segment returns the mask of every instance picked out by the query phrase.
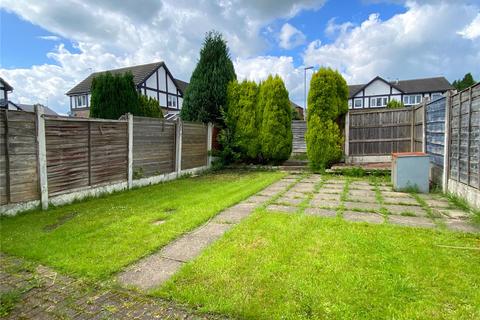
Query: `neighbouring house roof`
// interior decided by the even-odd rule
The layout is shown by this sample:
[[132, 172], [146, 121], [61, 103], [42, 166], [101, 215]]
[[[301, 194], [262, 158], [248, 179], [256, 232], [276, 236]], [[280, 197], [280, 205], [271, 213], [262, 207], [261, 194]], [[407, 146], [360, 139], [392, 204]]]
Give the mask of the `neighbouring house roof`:
[[[15, 105], [20, 109], [24, 111], [33, 112], [35, 111], [35, 105], [23, 104], [16, 103]], [[42, 105], [41, 105], [44, 109], [44, 113], [47, 115], [58, 115], [55, 111], [46, 106]]]
[[[170, 73], [166, 67], [164, 61], [147, 64], [139, 65], [127, 67], [116, 69], [107, 70], [99, 72], [92, 73], [86, 78], [67, 92], [66, 95], [72, 95], [85, 93], [90, 91], [92, 82], [94, 77], [104, 73], [109, 72], [113, 74], [121, 74], [129, 72], [133, 75], [135, 85], [138, 85], [145, 81], [151, 74], [155, 72], [159, 67], [164, 66], [165, 70]], [[188, 83], [173, 78], [177, 85], [178, 89], [183, 93]]]
[[389, 84], [401, 92], [407, 94], [412, 93], [435, 92], [443, 92], [454, 88], [448, 81], [445, 77], [437, 77], [405, 80], [393, 81], [388, 82], [382, 78], [377, 76], [373, 80], [366, 84], [349, 85], [349, 97], [351, 98], [366, 87], [371, 83], [376, 80], [381, 80]]
[[0, 78], [0, 82], [2, 85], [4, 89], [4, 90], [9, 91], [13, 91], [13, 87], [6, 82], [1, 76]]

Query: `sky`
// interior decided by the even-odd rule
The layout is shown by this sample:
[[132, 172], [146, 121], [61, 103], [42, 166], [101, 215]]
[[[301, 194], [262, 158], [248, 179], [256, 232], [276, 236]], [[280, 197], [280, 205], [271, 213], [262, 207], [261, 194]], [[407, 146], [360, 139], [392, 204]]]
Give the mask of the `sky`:
[[0, 76], [15, 88], [9, 98], [14, 102], [30, 104], [41, 103], [65, 115], [69, 110], [69, 101], [65, 93], [92, 72], [164, 60], [174, 77], [188, 81], [199, 57], [199, 52], [206, 32], [213, 29], [221, 32], [227, 41], [238, 78], [261, 81], [271, 74], [279, 74], [285, 81], [291, 100], [303, 106], [305, 67], [313, 66], [314, 70], [307, 70], [307, 85], [313, 71], [323, 66], [339, 70], [350, 85], [364, 83], [378, 75], [390, 80], [445, 76], [450, 82], [471, 71], [475, 79], [480, 79], [480, 0], [271, 0], [101, 0], [51, 0], [47, 1], [27, 0], [1, 0], [0, 6]]

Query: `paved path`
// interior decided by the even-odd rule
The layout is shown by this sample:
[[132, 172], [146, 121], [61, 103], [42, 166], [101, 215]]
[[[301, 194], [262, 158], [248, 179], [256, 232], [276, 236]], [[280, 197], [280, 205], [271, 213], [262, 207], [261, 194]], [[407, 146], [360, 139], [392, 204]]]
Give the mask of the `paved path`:
[[414, 195], [407, 193], [393, 191], [391, 187], [382, 183], [373, 185], [368, 182], [356, 179], [350, 180], [340, 177], [331, 178], [324, 181], [317, 175], [313, 175], [297, 184], [266, 208], [270, 211], [292, 213], [298, 213], [302, 212], [309, 215], [328, 217], [339, 217], [352, 222], [387, 223], [411, 227], [432, 228], [445, 228], [462, 232], [480, 232], [479, 228], [471, 224], [469, 220], [469, 214], [453, 206], [442, 195], [432, 194], [422, 194]]
[[220, 213], [204, 225], [182, 236], [166, 246], [159, 251], [137, 262], [121, 273], [117, 278], [118, 282], [123, 286], [128, 287], [134, 287], [141, 290], [146, 291], [162, 284], [181, 268], [183, 264], [194, 259], [207, 247], [242, 220], [253, 212], [255, 208], [261, 205], [287, 189], [298, 182], [300, 176], [290, 175], [273, 184], [242, 202]]
[[[144, 296], [124, 290], [104, 288], [83, 282], [79, 280], [64, 276], [46, 267], [33, 265], [16, 258], [1, 254], [0, 259], [0, 294], [2, 294], [2, 307], [0, 308], [0, 318], [5, 319], [227, 319], [219, 315], [201, 315], [172, 302]], [[1, 313], [8, 310], [7, 315]]]

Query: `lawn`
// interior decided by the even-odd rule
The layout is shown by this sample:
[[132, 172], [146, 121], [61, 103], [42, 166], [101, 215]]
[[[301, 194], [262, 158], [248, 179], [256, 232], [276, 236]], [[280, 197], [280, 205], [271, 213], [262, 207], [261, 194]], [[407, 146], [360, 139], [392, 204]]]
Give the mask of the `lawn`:
[[1, 250], [6, 253], [34, 260], [56, 268], [72, 275], [96, 279], [104, 279], [131, 263], [157, 250], [182, 234], [191, 230], [207, 221], [222, 210], [244, 199], [282, 177], [285, 173], [275, 172], [246, 172], [227, 172], [203, 175], [198, 177], [182, 179], [152, 186], [136, 189], [51, 209], [47, 211], [35, 211], [13, 217], [2, 217], [0, 221], [1, 233], [0, 238]]
[[186, 265], [165, 285], [156, 290], [153, 294], [191, 304], [206, 312], [218, 312], [249, 319], [480, 319], [480, 236], [388, 225], [372, 225], [346, 222], [339, 219], [328, 219], [297, 214], [277, 214], [259, 210], [245, 221], [204, 252], [198, 259]]

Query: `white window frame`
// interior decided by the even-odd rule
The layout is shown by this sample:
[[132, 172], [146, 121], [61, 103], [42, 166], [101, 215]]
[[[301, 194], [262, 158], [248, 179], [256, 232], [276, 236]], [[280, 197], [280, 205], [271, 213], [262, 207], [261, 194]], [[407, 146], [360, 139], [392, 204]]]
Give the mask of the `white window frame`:
[[76, 108], [80, 108], [87, 107], [86, 98], [86, 96], [84, 95], [77, 95], [79, 96], [75, 96], [75, 106]]
[[423, 96], [420, 94], [416, 94], [412, 95], [407, 95], [403, 96], [403, 101], [404, 105], [416, 105], [421, 103], [423, 99]]
[[167, 107], [177, 108], [176, 102], [176, 98], [178, 97], [169, 94], [168, 96], [167, 94]]
[[[363, 107], [363, 98], [357, 98], [352, 101], [354, 101], [353, 104], [353, 108], [356, 109], [362, 109]], [[356, 104], [357, 101], [361, 102], [360, 103], [360, 104], [358, 107]]]
[[370, 98], [370, 107], [377, 108], [386, 107], [388, 103], [388, 96], [382, 96], [378, 97], [374, 97]]

